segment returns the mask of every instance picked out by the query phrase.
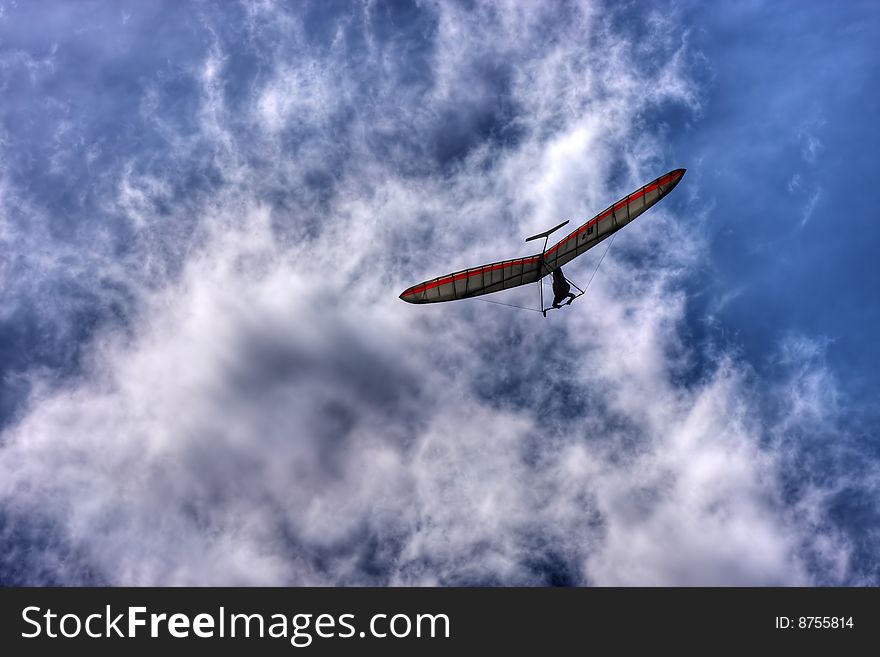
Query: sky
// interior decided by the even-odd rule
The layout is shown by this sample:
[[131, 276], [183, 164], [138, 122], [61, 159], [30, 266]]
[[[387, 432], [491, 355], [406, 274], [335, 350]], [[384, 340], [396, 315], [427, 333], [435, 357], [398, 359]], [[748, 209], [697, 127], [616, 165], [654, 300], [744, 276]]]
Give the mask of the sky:
[[[517, 586], [880, 585], [880, 396], [876, 183], [880, 10], [875, 2], [484, 2], [0, 2], [0, 583], [7, 585], [509, 585]], [[674, 192], [617, 235], [585, 297], [549, 316], [470, 300], [416, 307], [397, 298], [404, 288], [450, 271], [533, 252], [522, 239], [567, 219], [586, 220], [626, 193], [678, 166], [689, 170]], [[601, 245], [565, 268], [578, 284], [588, 279], [605, 249]], [[535, 286], [499, 294], [498, 301], [534, 307], [538, 295]]]

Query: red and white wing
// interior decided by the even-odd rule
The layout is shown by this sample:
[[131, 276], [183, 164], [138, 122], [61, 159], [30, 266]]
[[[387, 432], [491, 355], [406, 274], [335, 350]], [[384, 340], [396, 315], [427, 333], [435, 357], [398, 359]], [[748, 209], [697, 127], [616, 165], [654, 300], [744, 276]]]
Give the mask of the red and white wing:
[[683, 177], [686, 169], [676, 169], [658, 178], [626, 196], [582, 225], [544, 253], [535, 255], [483, 265], [432, 279], [408, 288], [399, 297], [405, 301], [412, 303], [430, 303], [457, 300], [500, 291], [535, 282], [585, 252], [635, 219], [669, 193]]
[[[497, 262], [464, 270], [429, 280], [409, 288], [399, 296], [403, 300], [412, 303], [429, 303], [456, 300], [501, 291], [540, 280], [540, 253], [529, 257]], [[543, 275], [550, 273], [544, 268]]]
[[552, 270], [565, 264], [588, 250], [632, 221], [668, 194], [683, 177], [686, 169], [676, 169], [656, 179], [624, 197], [579, 227], [545, 252], [544, 257], [547, 266]]

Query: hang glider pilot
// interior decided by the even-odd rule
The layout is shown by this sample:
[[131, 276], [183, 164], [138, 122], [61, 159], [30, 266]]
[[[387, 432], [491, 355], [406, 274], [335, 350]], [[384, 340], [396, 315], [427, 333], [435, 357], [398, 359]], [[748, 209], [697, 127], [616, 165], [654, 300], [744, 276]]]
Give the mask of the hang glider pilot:
[[566, 305], [570, 305], [576, 295], [570, 292], [570, 286], [562, 271], [561, 266], [552, 271], [553, 279], [552, 287], [554, 294], [554, 299], [552, 307], [559, 310], [561, 302], [568, 298]]

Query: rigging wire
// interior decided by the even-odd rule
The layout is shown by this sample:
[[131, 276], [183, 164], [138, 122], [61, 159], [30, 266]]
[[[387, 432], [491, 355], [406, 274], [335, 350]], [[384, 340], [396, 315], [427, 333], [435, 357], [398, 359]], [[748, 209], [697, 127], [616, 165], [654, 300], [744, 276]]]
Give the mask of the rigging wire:
[[472, 297], [472, 299], [483, 302], [489, 303], [527, 310], [538, 312], [542, 312], [535, 308], [527, 307], [511, 304], [476, 297]]
[[615, 238], [617, 233], [611, 235], [606, 248], [598, 262], [583, 292], [584, 295], [589, 288], [591, 283], [609, 250]]
[[[585, 295], [589, 288], [594, 278], [606, 256], [615, 238], [617, 233], [613, 233], [608, 241], [606, 248], [599, 260], [590, 277], [587, 284], [579, 296]], [[537, 312], [543, 312], [535, 308], [527, 307], [476, 297], [470, 297], [475, 300], [488, 303]], [[566, 278], [566, 280], [577, 288], [578, 286]], [[545, 284], [542, 276], [541, 285]]]

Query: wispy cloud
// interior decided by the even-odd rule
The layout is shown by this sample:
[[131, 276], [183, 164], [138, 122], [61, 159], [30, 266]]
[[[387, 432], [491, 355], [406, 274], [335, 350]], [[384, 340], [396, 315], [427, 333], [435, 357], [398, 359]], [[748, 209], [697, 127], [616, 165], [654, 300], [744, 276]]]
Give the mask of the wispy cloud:
[[802, 157], [805, 162], [812, 164], [816, 163], [817, 157], [823, 146], [822, 142], [817, 134], [818, 132], [825, 124], [825, 120], [817, 120], [806, 123], [803, 123], [798, 129], [797, 136], [802, 146]]
[[801, 229], [809, 222], [822, 195], [822, 188], [818, 186], [808, 198], [803, 210], [800, 225]]
[[[846, 578], [846, 542], [802, 510], [807, 499], [824, 499], [825, 488], [807, 486], [787, 500], [780, 475], [786, 455], [767, 436], [788, 436], [792, 415], [827, 417], [817, 388], [834, 382], [819, 376], [779, 417], [761, 415], [762, 387], [748, 368], [722, 352], [691, 383], [681, 383], [696, 354], [683, 333], [686, 273], [705, 257], [703, 242], [661, 206], [622, 233], [587, 297], [546, 322], [528, 313], [464, 302], [434, 307], [410, 307], [396, 298], [404, 286], [449, 270], [515, 254], [523, 236], [565, 218], [599, 209], [620, 193], [673, 167], [662, 139], [645, 137], [644, 114], [664, 102], [697, 112], [701, 92], [688, 76], [688, 50], [671, 19], [649, 21], [639, 48], [589, 5], [479, 4], [473, 9], [438, 2], [411, 15], [388, 17], [385, 4], [353, 8], [347, 17], [293, 15], [269, 5], [250, 5], [240, 33], [208, 12], [199, 57], [144, 82], [138, 108], [156, 143], [95, 160], [101, 209], [120, 224], [91, 226], [89, 251], [61, 247], [48, 233], [50, 220], [7, 181], [3, 197], [28, 223], [7, 223], [4, 238], [28, 274], [9, 273], [16, 299], [58, 303], [42, 282], [71, 278], [106, 304], [118, 294], [121, 320], [102, 324], [87, 338], [77, 375], [59, 380], [52, 370], [23, 368], [32, 383], [26, 404], [3, 433], [0, 472], [4, 543], [15, 545], [26, 517], [44, 520], [52, 548], [33, 552], [42, 572], [69, 582], [98, 580], [118, 584], [804, 584], [822, 571]], [[168, 109], [178, 88], [195, 90], [191, 105]], [[802, 382], [819, 366], [803, 357]], [[23, 580], [13, 555], [2, 568]], [[113, 251], [122, 234], [129, 250]], [[64, 315], [42, 310], [47, 322]]]

